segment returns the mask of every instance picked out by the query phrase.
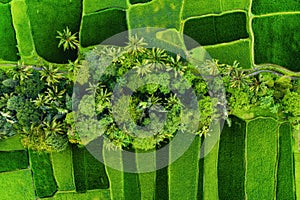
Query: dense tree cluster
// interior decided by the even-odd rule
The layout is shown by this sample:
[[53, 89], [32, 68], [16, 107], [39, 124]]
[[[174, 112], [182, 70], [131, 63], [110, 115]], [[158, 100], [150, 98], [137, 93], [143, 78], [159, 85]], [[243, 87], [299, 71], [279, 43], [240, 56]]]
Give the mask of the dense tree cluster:
[[[158, 48], [147, 48], [144, 40], [133, 36], [126, 47], [99, 46], [94, 49], [87, 60], [80, 59], [63, 66], [58, 66], [44, 62], [39, 68], [20, 64], [9, 69], [0, 69], [0, 138], [4, 139], [18, 133], [22, 136], [22, 141], [24, 146], [40, 151], [59, 151], [64, 149], [68, 143], [85, 144], [101, 135], [111, 142], [110, 147], [129, 149], [147, 150], [158, 148], [168, 142], [180, 131], [190, 130], [185, 122], [191, 122], [198, 128], [193, 133], [205, 137], [209, 131], [209, 127], [212, 119], [225, 119], [230, 123], [229, 115], [235, 115], [242, 118], [249, 118], [259, 115], [275, 116], [280, 120], [288, 120], [295, 126], [299, 126], [300, 112], [300, 83], [298, 79], [272, 69], [268, 65], [268, 70], [250, 69], [241, 69], [236, 61], [233, 65], [221, 64], [216, 61], [207, 61], [200, 71], [195, 64], [179, 56]], [[197, 112], [186, 106], [181, 97], [186, 96], [192, 87], [199, 108]], [[81, 99], [72, 98], [74, 84], [77, 88], [85, 88], [84, 94]], [[196, 112], [199, 116], [196, 122], [193, 118]], [[147, 136], [147, 131], [153, 133]], [[118, 94], [131, 94], [122, 96]], [[216, 111], [223, 108], [222, 112]]]

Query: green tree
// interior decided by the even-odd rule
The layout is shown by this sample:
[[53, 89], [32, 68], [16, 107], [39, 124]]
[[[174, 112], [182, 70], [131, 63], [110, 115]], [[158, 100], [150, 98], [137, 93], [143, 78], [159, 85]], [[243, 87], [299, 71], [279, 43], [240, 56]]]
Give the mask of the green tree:
[[68, 27], [65, 27], [67, 28], [62, 31], [64, 32], [57, 31], [58, 35], [58, 36], [55, 37], [60, 40], [58, 46], [58, 48], [62, 46], [63, 46], [64, 51], [71, 49], [77, 49], [79, 46], [79, 41], [77, 39], [77, 33], [72, 34]]

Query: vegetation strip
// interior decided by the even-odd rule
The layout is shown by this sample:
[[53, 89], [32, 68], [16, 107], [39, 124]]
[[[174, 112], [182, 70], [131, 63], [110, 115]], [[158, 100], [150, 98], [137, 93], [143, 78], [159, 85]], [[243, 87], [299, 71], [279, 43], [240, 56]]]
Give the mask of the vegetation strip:
[[109, 186], [108, 177], [107, 177], [104, 164], [98, 160], [86, 149], [85, 152], [85, 162], [84, 164], [86, 168], [87, 188], [88, 190], [101, 189], [105, 189], [109, 188]]
[[274, 199], [274, 195], [276, 190], [275, 186], [276, 180], [277, 151], [278, 138], [277, 136], [278, 130], [277, 123], [274, 119], [270, 118], [257, 118], [252, 120], [247, 123], [247, 127], [246, 142], [247, 148], [246, 161], [247, 165], [246, 170], [246, 179], [245, 186], [247, 197], [245, 198], [252, 199]]
[[55, 179], [53, 175], [53, 172], [50, 157], [48, 153], [42, 152], [37, 152], [30, 150], [29, 151], [30, 161], [30, 165], [31, 165], [34, 182], [35, 187], [36, 191], [36, 195], [41, 198], [46, 197], [52, 197], [57, 190], [57, 187]]
[[[189, 147], [180, 158], [175, 161], [169, 165], [168, 169], [169, 179], [169, 199], [197, 199], [198, 188], [199, 158], [200, 150], [199, 152], [201, 140], [199, 136], [196, 136], [194, 140]], [[170, 146], [170, 158], [172, 161], [172, 156], [178, 149], [173, 147], [171, 141]], [[185, 188], [189, 188], [188, 190]]]
[[51, 153], [51, 157], [54, 174], [58, 187], [58, 190], [62, 191], [75, 190], [74, 175], [73, 163], [72, 158], [72, 151], [70, 145], [66, 150], [59, 152], [55, 152]]
[[292, 139], [292, 132], [290, 124], [286, 123], [285, 123], [280, 126], [279, 131], [279, 159], [278, 163], [277, 180], [277, 188], [276, 199], [287, 199], [291, 200], [295, 199], [294, 173], [294, 165]]
[[75, 184], [77, 193], [78, 192], [86, 192], [87, 190], [87, 174], [85, 164], [85, 153], [84, 148], [78, 148], [77, 146], [73, 145], [72, 146], [72, 155], [74, 171]]
[[[155, 195], [156, 175], [156, 171], [151, 171], [153, 172], [144, 172], [138, 173], [139, 181], [139, 186], [140, 190], [141, 200], [155, 199]], [[149, 158], [149, 161], [144, 161], [144, 157], [143, 153], [137, 153], [136, 155], [137, 171], [140, 172], [139, 163], [140, 162], [149, 162], [148, 166], [149, 165], [153, 165], [152, 166], [156, 164], [156, 153], [154, 150], [151, 155], [152, 156], [146, 157]], [[150, 154], [149, 151], [148, 154]]]
[[[105, 167], [108, 178], [110, 185], [110, 196], [112, 200], [116, 200], [125, 199], [124, 180], [124, 172], [115, 169], [110, 167], [106, 164]], [[102, 152], [103, 154], [104, 163], [108, 163], [121, 169], [123, 168], [122, 159], [122, 154], [120, 151], [108, 150], [104, 147]], [[104, 141], [104, 146], [106, 146], [108, 141]]]
[[237, 117], [231, 116], [232, 124], [230, 128], [228, 125], [225, 125], [222, 131], [219, 147], [218, 164], [218, 185], [219, 199], [229, 199], [236, 200], [245, 199], [244, 185], [245, 179], [245, 147], [246, 123]]
[[[218, 190], [218, 161], [219, 143], [219, 139], [214, 145], [210, 152], [206, 152], [204, 153], [208, 153], [204, 158], [204, 163], [203, 192], [203, 199], [206, 200], [215, 199], [219, 199]], [[219, 126], [216, 123], [213, 127], [212, 132], [209, 134], [219, 134], [215, 132], [220, 130], [220, 128], [215, 126]], [[204, 147], [205, 150], [211, 148], [207, 147]]]

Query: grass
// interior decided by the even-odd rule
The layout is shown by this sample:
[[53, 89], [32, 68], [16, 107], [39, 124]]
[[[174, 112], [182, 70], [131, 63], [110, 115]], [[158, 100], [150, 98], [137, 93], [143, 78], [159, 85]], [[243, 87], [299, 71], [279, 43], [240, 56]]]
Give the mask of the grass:
[[295, 199], [299, 199], [300, 197], [300, 188], [299, 190], [300, 186], [300, 154], [299, 152], [295, 152], [294, 156], [295, 160], [295, 176], [296, 192], [296, 196], [297, 198]]
[[128, 0], [130, 1], [130, 4], [145, 3], [153, 1], [151, 0]]
[[126, 13], [126, 12], [121, 10], [115, 9], [111, 10], [109, 10], [96, 13], [87, 15], [84, 16], [82, 21], [81, 38], [80, 36], [81, 45], [84, 47], [90, 46], [94, 45], [99, 44], [110, 37], [114, 35], [127, 30]]
[[[107, 175], [109, 180], [110, 186], [110, 195], [112, 200], [116, 200], [123, 199], [125, 198], [124, 193], [125, 192], [124, 187], [124, 175], [123, 171], [120, 171], [111, 167], [106, 164], [105, 167]], [[122, 161], [122, 153], [119, 151], [105, 150], [107, 149], [103, 148], [103, 155], [104, 163], [109, 163], [109, 165], [112, 165], [118, 168], [118, 169], [122, 169], [123, 168]]]
[[20, 150], [24, 150], [24, 148], [22, 144], [21, 145], [20, 136], [18, 133], [17, 135], [15, 135], [4, 140], [1, 140], [0, 143], [0, 151], [5, 151]]
[[220, 63], [228, 64], [233, 65], [234, 61], [238, 61], [239, 62], [241, 67], [244, 68], [251, 68], [252, 64], [251, 63], [251, 52], [250, 41], [248, 40], [241, 40], [236, 42], [230, 43], [226, 43], [221, 45], [209, 46], [205, 47], [205, 48], [212, 58], [215, 59], [219, 60]]
[[[198, 187], [199, 160], [200, 146], [201, 140], [200, 142], [200, 137], [195, 137], [193, 141], [189, 147], [184, 153], [184, 154], [175, 161], [169, 165], [168, 171], [169, 175], [169, 199], [197, 199]], [[176, 148], [172, 148], [172, 142], [170, 145], [170, 158], [178, 149]]]
[[279, 131], [279, 159], [278, 163], [277, 180], [277, 190], [276, 199], [287, 199], [291, 200], [295, 199], [294, 186], [294, 171], [293, 158], [292, 137], [292, 132], [290, 124], [286, 123], [285, 123], [280, 126]]
[[28, 169], [29, 170], [21, 170], [13, 172], [0, 173], [0, 182], [1, 188], [0, 186], [1, 199], [6, 200], [17, 200], [15, 199], [22, 200], [29, 200], [36, 199], [35, 197], [32, 178], [31, 173], [32, 172]]
[[20, 57], [27, 62], [28, 58], [32, 57], [33, 58], [37, 56], [35, 49], [33, 38], [32, 36], [30, 23], [29, 18], [27, 14], [27, 10], [28, 10], [25, 0], [21, 0], [19, 1], [12, 1], [11, 4], [11, 10], [13, 18], [13, 23], [15, 30], [16, 34], [16, 38], [18, 42], [18, 49], [20, 53]]
[[66, 63], [70, 60], [74, 60], [77, 56], [77, 50], [64, 51], [63, 48], [58, 48], [59, 39], [56, 38], [57, 34], [57, 31], [62, 31], [68, 26], [72, 33], [79, 32], [81, 18], [81, 14], [82, 8], [81, 1], [59, 1], [47, 0], [43, 1], [31, 0], [25, 0], [28, 7], [28, 14], [30, 21], [31, 28], [35, 46], [38, 54], [45, 59], [50, 62], [59, 63]]
[[71, 190], [75, 190], [74, 176], [73, 173], [72, 153], [72, 152], [70, 147], [67, 148], [67, 149], [61, 152], [55, 153], [55, 152], [51, 154], [51, 158], [53, 167], [54, 175], [58, 186], [58, 190], [63, 191]]
[[147, 166], [155, 166], [156, 164], [156, 152], [154, 152], [151, 154], [149, 153], [147, 158], [150, 159], [145, 161], [143, 158], [145, 158], [145, 154], [144, 156], [143, 153], [140, 153], [136, 154], [137, 171], [140, 173], [138, 175], [139, 181], [140, 195], [142, 200], [155, 199], [156, 171], [149, 172], [145, 173], [141, 171], [140, 166], [140, 162], [144, 162], [143, 163], [144, 165], [146, 161], [147, 162]]
[[210, 45], [233, 41], [245, 38], [248, 38], [248, 34], [246, 30], [247, 21], [246, 20], [246, 14], [243, 12], [234, 12], [236, 13], [224, 14], [221, 16], [214, 16], [202, 18], [191, 19], [186, 21], [184, 27], [184, 34], [185, 34], [191, 37], [195, 40], [201, 45]]
[[180, 12], [182, 0], [161, 0], [159, 1], [153, 1], [149, 3], [145, 4], [141, 4], [137, 6], [133, 6], [129, 8], [128, 13], [128, 21], [130, 29], [148, 27], [175, 28], [179, 31], [180, 23]]
[[300, 20], [300, 15], [277, 15], [277, 16], [258, 18], [253, 19], [254, 43], [254, 55], [256, 64], [269, 63], [273, 63], [287, 68], [294, 71], [298, 71], [300, 63], [300, 57], [298, 56], [300, 45], [300, 33], [298, 24]]
[[277, 161], [277, 148], [278, 144], [277, 142], [278, 136], [277, 127], [277, 123], [274, 119], [270, 118], [257, 118], [252, 120], [247, 123], [246, 144], [246, 176], [245, 187], [247, 199], [273, 199], [275, 194], [276, 169]]
[[17, 54], [18, 52], [16, 47], [17, 43], [15, 35], [15, 31], [13, 26], [12, 23], [12, 19], [10, 6], [9, 4], [5, 4], [5, 5], [0, 4], [0, 11], [1, 15], [0, 20], [0, 28], [1, 26], [0, 33], [0, 42], [1, 46], [0, 51], [0, 59], [6, 60], [9, 61], [17, 61], [19, 58]]
[[168, 167], [163, 167], [165, 168], [158, 169], [156, 172], [156, 182], [155, 195], [155, 199], [164, 200], [169, 200], [168, 180]]
[[83, 0], [83, 10], [85, 14], [96, 12], [106, 9], [115, 8], [122, 8], [126, 9], [127, 8], [127, 4], [126, 0], [104, 0], [106, 1], [100, 0]]
[[4, 172], [17, 170], [20, 169], [24, 169], [28, 168], [29, 164], [27, 151], [23, 150], [19, 150], [21, 151], [0, 151], [0, 172]]
[[[218, 194], [218, 157], [219, 145], [219, 141], [217, 141], [217, 142], [213, 147], [211, 151], [204, 157], [204, 163], [203, 192], [203, 199], [219, 199]], [[212, 134], [216, 134], [214, 131]], [[218, 130], [213, 130], [216, 131]]]
[[[200, 152], [199, 166], [198, 179], [198, 188], [197, 199], [199, 200], [203, 200], [204, 196], [204, 187], [203, 183], [204, 177], [204, 163], [203, 152], [204, 154], [203, 148]], [[201, 146], [204, 140], [203, 136], [202, 138], [201, 136]]]
[[110, 199], [109, 190], [92, 190], [94, 191], [89, 191], [85, 193], [66, 192], [57, 192], [53, 198], [46, 198], [45, 200], [82, 200], [108, 200]]
[[222, 11], [235, 10], [248, 10], [249, 4], [250, 6], [250, 1], [248, 0], [233, 0], [235, 1], [229, 0], [221, 0], [222, 7]]
[[31, 150], [29, 150], [30, 163], [31, 167], [36, 191], [36, 195], [41, 198], [44, 197], [48, 197], [53, 196], [57, 189], [57, 187], [55, 179], [53, 175], [53, 172], [50, 157], [48, 153], [40, 152], [35, 152]]
[[300, 7], [300, 5], [298, 1], [292, 0], [254, 0], [252, 6], [252, 12], [256, 14], [263, 14], [275, 12], [294, 11], [299, 11]]
[[124, 193], [125, 199], [131, 199], [140, 200], [141, 198], [141, 194], [139, 184], [139, 175], [136, 173], [130, 173], [124, 172]]
[[85, 160], [87, 184], [87, 188], [88, 190], [101, 189], [105, 189], [109, 188], [109, 184], [107, 175], [106, 174], [105, 167], [103, 163], [99, 161], [92, 155], [86, 150], [85, 153]]
[[86, 148], [79, 148], [75, 146], [72, 146], [73, 158], [74, 173], [76, 189], [77, 192], [86, 192], [87, 190], [102, 189], [107, 189], [109, 186], [108, 178], [107, 177], [104, 164], [99, 161], [92, 155], [89, 152]]
[[245, 175], [245, 141], [246, 123], [238, 118], [236, 117], [231, 117], [232, 122], [232, 126], [230, 127], [226, 124], [224, 125], [220, 139], [218, 161], [218, 185], [219, 199], [224, 200], [228, 199], [235, 200], [245, 199], [244, 187]]
[[209, 0], [211, 1], [203, 0], [197, 0], [199, 1], [191, 0], [186, 0], [184, 1], [183, 16], [181, 16], [185, 19], [194, 16], [200, 16], [205, 14], [214, 13], [220, 13], [221, 11], [220, 1], [218, 0]]
[[72, 148], [72, 154], [74, 173], [75, 182], [76, 190], [77, 192], [81, 192], [82, 193], [87, 191], [87, 181], [86, 177], [85, 158], [84, 153], [85, 149], [83, 148], [78, 148], [77, 146], [73, 145]]
[[0, 0], [0, 3], [6, 4], [4, 3], [8, 3], [12, 0]]
[[[137, 173], [133, 173], [125, 172], [124, 170], [124, 193], [125, 199], [134, 199], [138, 200], [141, 199], [141, 196], [139, 184], [139, 177]], [[133, 156], [126, 156], [122, 155], [123, 163], [123, 167], [125, 168], [127, 163], [129, 163], [130, 166], [134, 166], [129, 168], [137, 172], [136, 158], [135, 154], [130, 154]]]

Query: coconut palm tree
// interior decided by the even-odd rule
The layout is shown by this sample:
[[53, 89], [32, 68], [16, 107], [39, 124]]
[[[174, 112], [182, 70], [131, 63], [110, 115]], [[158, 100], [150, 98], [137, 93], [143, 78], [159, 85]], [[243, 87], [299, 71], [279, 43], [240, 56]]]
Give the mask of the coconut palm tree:
[[63, 134], [65, 133], [64, 129], [64, 125], [60, 122], [55, 119], [54, 118], [51, 122], [47, 121], [44, 121], [42, 126], [44, 131], [46, 135], [46, 136], [49, 135], [56, 133], [54, 134]]
[[166, 52], [165, 51], [165, 50], [157, 48], [152, 48], [152, 49], [148, 54], [148, 59], [150, 68], [151, 68], [157, 71], [163, 69], [165, 66], [165, 61], [166, 61], [168, 57]]
[[47, 91], [45, 93], [48, 95], [44, 98], [47, 98], [49, 102], [54, 102], [58, 103], [60, 100], [64, 98], [64, 95], [66, 91], [66, 89], [62, 90], [59, 90], [57, 86], [54, 86], [50, 88], [47, 88]]
[[145, 52], [145, 48], [148, 44], [144, 41], [144, 38], [137, 38], [139, 37], [135, 34], [134, 36], [130, 36], [129, 38], [129, 42], [128, 42], [126, 47], [125, 45], [125, 50], [130, 54], [134, 55], [138, 55], [139, 53], [143, 53]]
[[72, 34], [68, 27], [65, 27], [67, 28], [62, 31], [64, 32], [57, 31], [58, 35], [58, 36], [55, 37], [58, 39], [60, 39], [58, 46], [58, 48], [62, 46], [63, 46], [64, 50], [65, 51], [71, 49], [77, 49], [79, 46], [79, 41], [77, 39], [76, 33]]
[[52, 64], [49, 64], [49, 66], [43, 66], [41, 72], [40, 70], [41, 80], [45, 79], [48, 85], [52, 85], [56, 83], [59, 83], [60, 79], [64, 78], [63, 77], [63, 75], [64, 74], [60, 73], [58, 68], [53, 66]]
[[137, 62], [136, 66], [133, 67], [133, 69], [135, 69], [138, 75], [143, 76], [147, 75], [146, 74], [151, 72], [151, 70], [150, 65], [148, 60], [144, 59], [142, 62], [138, 61]]
[[7, 72], [13, 75], [13, 79], [15, 80], [19, 80], [21, 84], [22, 84], [24, 80], [28, 79], [32, 74], [31, 69], [30, 71], [30, 66], [26, 66], [22, 63], [21, 65], [19, 62], [15, 69], [11, 69]]

